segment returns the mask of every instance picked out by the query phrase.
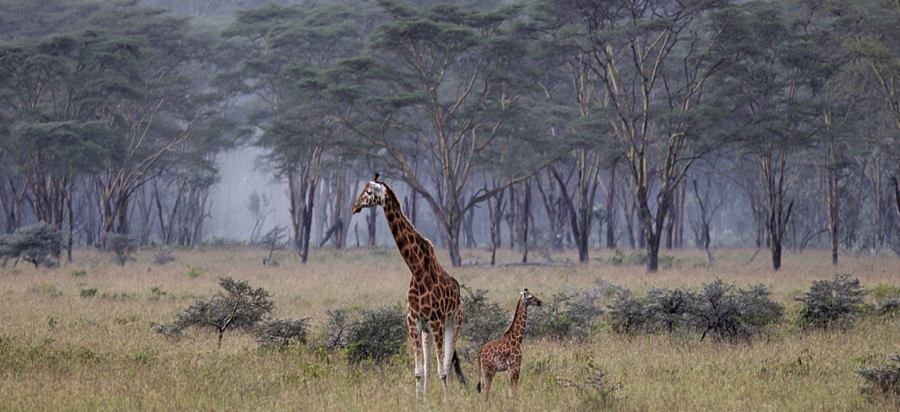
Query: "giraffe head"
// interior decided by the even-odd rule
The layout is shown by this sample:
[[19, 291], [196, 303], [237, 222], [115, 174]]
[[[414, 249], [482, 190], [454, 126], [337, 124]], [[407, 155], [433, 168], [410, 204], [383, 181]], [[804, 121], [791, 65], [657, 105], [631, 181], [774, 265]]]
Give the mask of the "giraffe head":
[[540, 299], [526, 289], [519, 294], [522, 296], [523, 302], [526, 307], [533, 305], [537, 306], [541, 306], [542, 303]]
[[376, 173], [372, 181], [366, 184], [363, 191], [353, 205], [351, 211], [353, 215], [359, 212], [364, 208], [373, 207], [379, 205], [384, 205], [385, 197], [385, 186], [381, 183], [377, 182], [380, 174]]

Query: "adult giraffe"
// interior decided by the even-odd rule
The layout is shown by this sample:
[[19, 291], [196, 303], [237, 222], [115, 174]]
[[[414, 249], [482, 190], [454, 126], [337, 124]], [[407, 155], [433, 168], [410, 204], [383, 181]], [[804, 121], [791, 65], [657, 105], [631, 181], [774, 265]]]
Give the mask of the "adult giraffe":
[[446, 396], [448, 389], [448, 374], [452, 365], [462, 384], [466, 384], [455, 348], [458, 334], [462, 320], [462, 308], [459, 283], [441, 267], [435, 255], [432, 243], [418, 232], [402, 211], [399, 199], [388, 185], [378, 181], [379, 176], [376, 172], [373, 180], [368, 183], [352, 207], [352, 215], [364, 209], [381, 205], [399, 251], [411, 271], [411, 277], [407, 297], [407, 319], [408, 333], [414, 345], [416, 390], [417, 397], [425, 397], [430, 366], [430, 355], [435, 341], [443, 344], [443, 351], [437, 350], [437, 370]]

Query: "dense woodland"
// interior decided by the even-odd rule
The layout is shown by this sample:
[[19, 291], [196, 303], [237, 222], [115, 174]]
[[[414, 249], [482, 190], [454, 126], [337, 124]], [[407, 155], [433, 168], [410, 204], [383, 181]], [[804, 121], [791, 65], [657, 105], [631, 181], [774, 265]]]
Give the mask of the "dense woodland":
[[[770, 250], [774, 269], [780, 268], [782, 249], [831, 248], [835, 264], [841, 252], [900, 251], [900, 144], [900, 4], [895, 0], [802, 0], [768, 1], [682, 0], [378, 1], [134, 0], [101, 2], [72, 0], [0, 1], [0, 231], [7, 233], [43, 220], [66, 232], [65, 245], [103, 245], [105, 233], [130, 234], [142, 244], [197, 246], [203, 242], [210, 195], [219, 181], [216, 155], [252, 145], [265, 151], [259, 164], [284, 186], [290, 201], [290, 244], [304, 260], [311, 246], [345, 247], [351, 230], [349, 208], [360, 185], [376, 172], [403, 194], [404, 210], [413, 222], [427, 215], [440, 231], [435, 243], [448, 249], [454, 267], [462, 264], [459, 247], [518, 248], [527, 262], [530, 251], [575, 248], [581, 261], [588, 261], [591, 249], [629, 247], [647, 251], [647, 271], [656, 271], [661, 248], [747, 246]], [[365, 215], [370, 246], [374, 241], [377, 208]], [[476, 236], [475, 227], [489, 227], [489, 236]]]

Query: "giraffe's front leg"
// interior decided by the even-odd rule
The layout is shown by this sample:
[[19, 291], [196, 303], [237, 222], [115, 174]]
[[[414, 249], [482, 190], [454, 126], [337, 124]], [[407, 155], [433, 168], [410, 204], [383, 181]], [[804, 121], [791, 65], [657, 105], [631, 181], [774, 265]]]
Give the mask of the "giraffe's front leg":
[[409, 336], [412, 341], [414, 350], [415, 366], [416, 397], [424, 399], [425, 392], [425, 388], [423, 360], [423, 346], [421, 338], [423, 334], [421, 328], [413, 318], [408, 315], [407, 319]]
[[[437, 366], [437, 372], [443, 387], [445, 396], [446, 396], [448, 388], [448, 370], [447, 366], [452, 357], [445, 357], [444, 347], [445, 339], [444, 329], [435, 326], [432, 330], [434, 341], [437, 342], [440, 347], [436, 350]], [[431, 353], [430, 349], [426, 351], [427, 356], [426, 359], [430, 358]]]
[[509, 393], [510, 397], [515, 397], [517, 393], [518, 388], [518, 384], [521, 366], [522, 356], [514, 356], [510, 358], [510, 366], [509, 370], [510, 374], [509, 380], [510, 382], [509, 389]]

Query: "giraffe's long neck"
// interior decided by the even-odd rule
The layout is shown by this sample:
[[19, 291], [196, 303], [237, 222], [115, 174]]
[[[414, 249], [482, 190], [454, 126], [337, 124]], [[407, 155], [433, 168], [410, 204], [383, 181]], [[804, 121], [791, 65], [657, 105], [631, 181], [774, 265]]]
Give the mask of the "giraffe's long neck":
[[[420, 272], [416, 270], [424, 265], [437, 264], [431, 242], [419, 233], [403, 213], [399, 200], [391, 188], [383, 183], [385, 190], [385, 200], [383, 205], [384, 213], [396, 244], [403, 258], [415, 276]], [[421, 253], [423, 259], [418, 259]]]
[[515, 339], [519, 344], [523, 340], [525, 332], [525, 328], [527, 317], [527, 307], [524, 301], [524, 296], [520, 296], [517, 302], [513, 319], [511, 325], [505, 332], [503, 338]]

